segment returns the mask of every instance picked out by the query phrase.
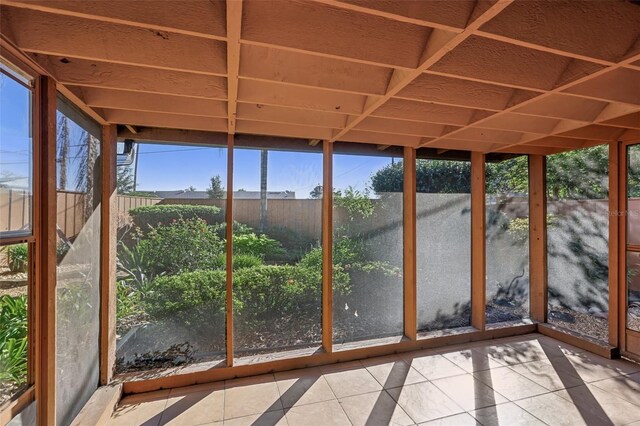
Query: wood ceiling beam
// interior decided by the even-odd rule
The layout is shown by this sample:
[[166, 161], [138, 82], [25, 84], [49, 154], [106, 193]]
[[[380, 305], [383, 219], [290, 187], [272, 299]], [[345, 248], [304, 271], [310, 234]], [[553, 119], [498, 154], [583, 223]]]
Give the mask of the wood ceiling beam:
[[115, 24], [4, 6], [1, 7], [0, 24], [5, 31], [13, 32], [15, 42], [23, 51], [53, 56], [58, 56], [170, 70], [222, 76], [226, 75], [226, 48], [224, 42], [167, 32], [151, 31], [144, 28]]
[[[473, 7], [474, 0], [468, 1], [459, 1], [454, 4], [447, 2], [407, 2], [403, 4], [399, 2], [378, 2], [356, 1], [326, 0], [313, 0], [313, 1], [338, 8], [371, 15], [406, 23], [457, 32], [461, 32], [465, 25], [469, 14]], [[407, 6], [406, 11], [403, 6]]]
[[[480, 120], [474, 124], [479, 127], [483, 125], [483, 122], [500, 117], [517, 109], [541, 100], [559, 93], [566, 92], [566, 90], [591, 81], [612, 71], [615, 71], [623, 67], [627, 64], [632, 63], [640, 58], [640, 54], [629, 57], [618, 63], [577, 79], [556, 87], [537, 97], [510, 108], [508, 108], [492, 117], [488, 117]], [[529, 141], [523, 141], [518, 143], [512, 144], [498, 150], [498, 152], [505, 152], [504, 149], [515, 147]], [[433, 146], [439, 142], [439, 137], [433, 141], [426, 142], [421, 146]], [[454, 136], [460, 130], [457, 130], [446, 136]]]
[[292, 86], [279, 83], [240, 79], [238, 98], [239, 102], [269, 105], [286, 107], [356, 115], [361, 113], [367, 97], [363, 95], [335, 92], [308, 87]]
[[371, 65], [338, 59], [324, 57], [271, 47], [243, 44], [241, 48], [242, 60], [240, 70], [240, 77], [249, 79], [273, 81], [295, 85], [322, 88], [350, 93], [383, 95], [385, 91], [392, 72], [391, 68]]
[[405, 146], [416, 147], [420, 142], [422, 138], [418, 136], [413, 136], [389, 134], [365, 131], [357, 130], [352, 130], [340, 138], [339, 141], [369, 143], [385, 146]]
[[227, 93], [226, 79], [222, 77], [163, 70], [155, 70], [128, 65], [105, 63], [59, 57], [33, 54], [34, 59], [53, 75], [61, 84], [117, 89], [121, 89], [138, 92], [188, 96], [211, 99], [226, 99]]
[[133, 111], [166, 113], [223, 118], [227, 117], [227, 106], [224, 101], [149, 93], [134, 92], [130, 91], [78, 86], [68, 86], [72, 91], [88, 105], [94, 108], [121, 109]]
[[71, 0], [3, 0], [3, 4], [14, 7], [103, 22], [117, 24], [121, 24], [158, 31], [166, 31], [217, 40], [225, 40], [226, 36], [224, 8], [224, 3], [204, 0], [174, 0], [163, 2], [161, 7], [154, 1], [137, 1], [121, 0], [99, 1]]
[[325, 140], [333, 133], [332, 129], [326, 128], [296, 125], [285, 123], [262, 122], [242, 119], [237, 119], [236, 131], [240, 133], [288, 137], [308, 139], [318, 139]]
[[[51, 75], [48, 70], [30, 56], [21, 51], [13, 42], [3, 34], [0, 34], [0, 56], [7, 58], [14, 58], [18, 61], [25, 64], [25, 67], [32, 69], [34, 74]], [[58, 83], [57, 90], [81, 110], [101, 125], [109, 124], [104, 117], [90, 107], [74, 93], [64, 86]]]
[[240, 63], [240, 54], [241, 50], [240, 41], [242, 25], [242, 18], [243, 0], [226, 0], [226, 7], [227, 43], [227, 93], [228, 105], [227, 109], [228, 113], [228, 134], [235, 134], [237, 114], [237, 106]]
[[238, 119], [246, 119], [254, 121], [261, 121], [287, 123], [318, 127], [341, 128], [346, 124], [348, 115], [341, 114], [290, 108], [267, 105], [259, 105], [247, 103], [241, 103], [238, 105], [237, 116]]
[[217, 118], [158, 113], [156, 112], [152, 113], [136, 111], [118, 110], [104, 109], [105, 117], [110, 123], [136, 126], [166, 128], [173, 129], [183, 129], [207, 131], [216, 131], [227, 132], [227, 122], [226, 118]]
[[[364, 63], [410, 69], [417, 68], [424, 44], [431, 32], [430, 28], [391, 20], [381, 17], [357, 13], [321, 4], [309, 2], [281, 2], [276, 8], [272, 2], [256, 1], [246, 8], [243, 17], [243, 43], [271, 46], [335, 58], [343, 58]], [[318, 40], [318, 34], [322, 35], [320, 44]]]
[[395, 69], [385, 95], [379, 99], [374, 100], [370, 98], [363, 113], [351, 120], [348, 125], [335, 135], [332, 141], [337, 140], [351, 130], [361, 122], [411, 83], [426, 70], [436, 63], [450, 51], [467, 39], [473, 32], [476, 29], [499, 13], [512, 2], [506, 0], [497, 2], [493, 5], [471, 24], [462, 33], [455, 33], [440, 29], [434, 29], [428, 39], [422, 56], [423, 60], [417, 69], [408, 71]]

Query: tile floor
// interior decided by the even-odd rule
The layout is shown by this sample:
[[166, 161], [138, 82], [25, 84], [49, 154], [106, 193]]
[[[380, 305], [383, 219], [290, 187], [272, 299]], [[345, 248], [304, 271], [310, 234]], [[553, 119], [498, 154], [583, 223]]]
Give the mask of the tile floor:
[[640, 425], [640, 365], [622, 360], [609, 360], [538, 334], [534, 334], [431, 350], [426, 350], [318, 367], [130, 396], [123, 399], [110, 421], [109, 425], [292, 425], [411, 425], [415, 424], [452, 425]]

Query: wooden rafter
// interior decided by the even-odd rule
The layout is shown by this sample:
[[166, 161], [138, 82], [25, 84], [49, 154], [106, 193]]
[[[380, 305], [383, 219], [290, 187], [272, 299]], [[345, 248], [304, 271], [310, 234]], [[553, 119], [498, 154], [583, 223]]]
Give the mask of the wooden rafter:
[[240, 61], [240, 42], [242, 22], [242, 12], [243, 4], [242, 0], [226, 0], [226, 7], [227, 41], [227, 98], [228, 134], [234, 134], [236, 130], [236, 122]]
[[417, 69], [408, 71], [396, 69], [393, 74], [389, 83], [387, 91], [383, 97], [376, 99], [369, 97], [365, 105], [365, 109], [362, 114], [356, 117], [349, 122], [346, 127], [339, 131], [332, 140], [338, 140], [399, 92], [412, 82], [426, 70], [447, 54], [447, 53], [472, 35], [473, 31], [499, 13], [512, 2], [509, 0], [505, 0], [497, 2], [486, 11], [462, 32], [457, 34], [449, 31], [438, 29], [434, 29], [428, 40], [422, 56], [425, 60], [421, 63]]

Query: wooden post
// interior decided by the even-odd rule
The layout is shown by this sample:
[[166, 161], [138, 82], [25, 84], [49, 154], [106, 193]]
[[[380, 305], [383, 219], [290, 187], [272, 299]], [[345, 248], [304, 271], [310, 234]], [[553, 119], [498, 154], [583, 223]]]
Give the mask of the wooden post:
[[[618, 183], [617, 187], [618, 193], [618, 206], [620, 213], [617, 224], [618, 224], [617, 264], [618, 286], [617, 301], [618, 299], [618, 320], [617, 341], [619, 349], [625, 351], [627, 350], [626, 334], [627, 316], [627, 289], [626, 276], [627, 258], [626, 254], [627, 246], [627, 219], [628, 213], [627, 182], [628, 164], [627, 166], [628, 144], [621, 144], [618, 148], [618, 174], [617, 172]], [[610, 294], [610, 298], [615, 296]]]
[[322, 344], [324, 349], [327, 353], [331, 353], [333, 349], [332, 306], [332, 274], [333, 214], [333, 144], [325, 140], [323, 143], [323, 187], [322, 210], [322, 250], [323, 254], [322, 293]]
[[619, 298], [618, 294], [620, 290], [619, 281], [619, 271], [618, 267], [619, 257], [619, 227], [620, 217], [619, 213], [621, 209], [619, 193], [619, 164], [620, 142], [617, 141], [609, 143], [609, 259], [609, 311], [608, 315], [609, 329], [609, 344], [615, 347], [619, 347]]
[[116, 333], [116, 260], [117, 205], [116, 172], [117, 129], [115, 125], [104, 125], [102, 129], [101, 158], [101, 231], [100, 250], [101, 285], [100, 332], [100, 385], [107, 385], [113, 376], [115, 361]]
[[546, 322], [547, 316], [547, 251], [546, 218], [547, 214], [546, 203], [546, 158], [541, 155], [529, 155], [529, 219], [530, 225], [529, 229], [530, 247], [530, 316], [532, 320], [542, 323]]
[[38, 425], [51, 425], [56, 423], [56, 278], [56, 213], [57, 209], [56, 180], [56, 83], [51, 77], [42, 76], [36, 79], [36, 93], [35, 100], [36, 122], [35, 143], [37, 160], [34, 180], [37, 184], [34, 198], [39, 199], [38, 210], [35, 214], [37, 221], [36, 250], [36, 308], [37, 312], [36, 341], [38, 346], [36, 352], [36, 371], [35, 375]]
[[226, 363], [229, 367], [233, 366], [234, 351], [233, 348], [233, 167], [234, 135], [229, 133], [228, 138], [227, 175], [227, 179], [226, 224], [226, 321], [226, 347], [227, 351], [226, 358]]
[[485, 155], [481, 152], [471, 152], [471, 171], [472, 175], [471, 186], [471, 285], [471, 325], [475, 328], [482, 331], [485, 329], [486, 281], [486, 258], [485, 235], [486, 223], [485, 182]]
[[414, 148], [410, 147], [404, 147], [404, 189], [403, 196], [404, 236], [403, 240], [404, 248], [404, 333], [407, 338], [411, 340], [417, 339], [416, 263], [416, 152]]

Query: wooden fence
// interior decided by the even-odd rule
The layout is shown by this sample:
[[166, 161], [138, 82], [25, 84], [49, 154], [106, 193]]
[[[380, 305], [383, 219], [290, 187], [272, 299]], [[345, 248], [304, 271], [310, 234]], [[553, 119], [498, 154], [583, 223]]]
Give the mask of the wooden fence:
[[[19, 230], [30, 226], [31, 196], [27, 191], [4, 188], [0, 188], [0, 231]], [[57, 191], [57, 225], [67, 238], [73, 238], [80, 232], [85, 222], [84, 213], [84, 194], [80, 192]], [[126, 216], [131, 208], [156, 204], [162, 200], [157, 198], [122, 196], [117, 196], [118, 212]]]

